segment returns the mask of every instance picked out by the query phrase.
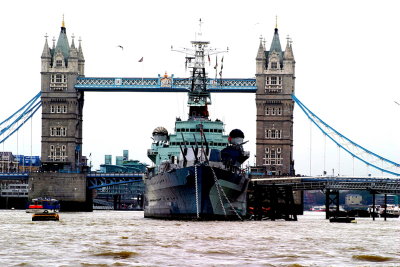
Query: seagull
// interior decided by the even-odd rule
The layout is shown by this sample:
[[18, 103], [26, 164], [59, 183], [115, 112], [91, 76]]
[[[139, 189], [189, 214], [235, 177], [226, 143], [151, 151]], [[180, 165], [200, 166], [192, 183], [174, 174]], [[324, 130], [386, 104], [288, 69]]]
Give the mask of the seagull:
[[123, 50], [124, 49], [123, 46], [119, 45], [117, 47], [121, 48]]
[[393, 101], [398, 105], [400, 105], [397, 101]]

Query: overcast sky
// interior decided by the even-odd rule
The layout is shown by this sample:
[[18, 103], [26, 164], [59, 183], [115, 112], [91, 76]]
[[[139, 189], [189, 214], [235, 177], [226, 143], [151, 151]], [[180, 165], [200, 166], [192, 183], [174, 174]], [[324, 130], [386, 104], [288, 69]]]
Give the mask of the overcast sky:
[[[271, 44], [277, 14], [281, 44], [285, 47], [287, 34], [292, 38], [294, 55], [296, 60], [296, 80], [295, 93], [300, 100], [322, 119], [351, 139], [373, 151], [394, 161], [400, 162], [398, 135], [400, 108], [394, 101], [400, 102], [398, 78], [400, 57], [399, 47], [400, 33], [398, 28], [400, 21], [398, 1], [187, 1], [71, 1], [3, 1], [0, 5], [0, 49], [1, 53], [0, 121], [10, 115], [40, 91], [40, 59], [46, 35], [58, 37], [63, 14], [70, 43], [72, 34], [82, 38], [86, 77], [154, 77], [165, 72], [180, 77], [187, 77], [184, 66], [184, 54], [169, 51], [171, 47], [188, 47], [198, 28], [198, 18], [203, 20], [203, 33], [215, 48], [229, 48], [229, 53], [224, 56], [224, 78], [255, 78], [255, 61], [260, 35], [266, 38], [266, 47]], [[122, 150], [128, 149], [130, 158], [149, 163], [146, 153], [151, 144], [151, 131], [158, 126], [164, 126], [172, 133], [176, 116], [186, 118], [186, 93], [85, 93], [83, 154], [91, 156], [95, 169], [104, 161], [104, 154], [111, 154], [115, 164], [115, 156], [122, 155]], [[249, 143], [244, 147], [252, 153], [249, 163], [253, 165], [255, 149], [255, 94], [213, 94], [212, 99], [211, 118], [224, 119], [226, 133], [235, 128], [242, 128]], [[322, 174], [324, 162], [324, 138], [308, 121], [300, 109], [296, 106], [294, 117], [294, 156], [296, 173], [310, 174], [310, 146], [311, 150], [311, 174]], [[330, 173], [335, 169], [335, 173], [352, 174], [353, 161], [326, 141], [325, 169]], [[30, 154], [30, 126], [19, 132], [18, 154]], [[40, 113], [33, 119], [33, 155], [40, 155]], [[16, 138], [11, 138], [4, 146], [4, 150], [17, 153]], [[356, 163], [355, 174], [365, 175], [374, 171]], [[122, 51], [117, 45], [125, 46]], [[143, 56], [143, 63], [137, 62]]]

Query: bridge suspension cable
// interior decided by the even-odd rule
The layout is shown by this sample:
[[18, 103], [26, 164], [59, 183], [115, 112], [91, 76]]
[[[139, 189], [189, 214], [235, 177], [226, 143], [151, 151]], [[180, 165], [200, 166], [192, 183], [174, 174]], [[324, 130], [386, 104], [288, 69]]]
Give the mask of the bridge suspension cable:
[[[322, 132], [326, 136], [330, 139], [337, 145], [353, 157], [364, 163], [369, 167], [370, 166], [382, 172], [397, 176], [400, 176], [400, 164], [387, 159], [374, 153], [360, 145], [354, 142], [337, 131], [330, 126], [322, 120], [312, 112], [294, 95], [292, 95], [292, 98], [295, 102], [306, 115]], [[381, 166], [378, 166], [379, 162]]]
[[41, 106], [41, 91], [30, 100], [12, 115], [0, 123], [0, 144], [5, 142], [8, 138], [16, 132], [32, 117]]

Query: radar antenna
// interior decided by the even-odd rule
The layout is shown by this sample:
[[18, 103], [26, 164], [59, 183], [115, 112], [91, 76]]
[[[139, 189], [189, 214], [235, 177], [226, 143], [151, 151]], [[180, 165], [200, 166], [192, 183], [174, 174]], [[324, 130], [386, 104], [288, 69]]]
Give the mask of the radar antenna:
[[228, 50], [220, 50], [213, 48], [209, 48], [208, 46], [211, 42], [202, 40], [202, 32], [201, 28], [203, 23], [201, 19], [199, 19], [199, 31], [196, 35], [195, 41], [191, 41], [192, 47], [190, 48], [175, 49], [171, 45], [171, 51], [178, 52], [186, 54], [185, 61], [185, 67], [189, 67], [191, 70], [188, 97], [189, 115], [189, 119], [203, 119], [208, 120], [209, 113], [208, 112], [207, 106], [211, 104], [211, 98], [210, 93], [207, 89], [208, 77], [205, 66], [206, 56], [209, 62], [211, 60], [209, 56], [217, 54], [228, 52]]

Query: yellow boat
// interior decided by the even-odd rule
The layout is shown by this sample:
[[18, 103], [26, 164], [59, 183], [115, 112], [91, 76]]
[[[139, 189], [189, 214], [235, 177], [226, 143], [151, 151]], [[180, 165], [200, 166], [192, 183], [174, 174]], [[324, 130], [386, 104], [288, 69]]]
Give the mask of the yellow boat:
[[32, 221], [59, 221], [59, 217], [58, 213], [36, 213], [32, 215]]

